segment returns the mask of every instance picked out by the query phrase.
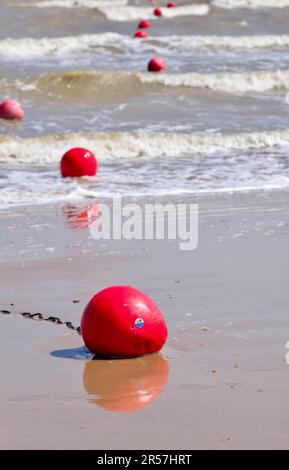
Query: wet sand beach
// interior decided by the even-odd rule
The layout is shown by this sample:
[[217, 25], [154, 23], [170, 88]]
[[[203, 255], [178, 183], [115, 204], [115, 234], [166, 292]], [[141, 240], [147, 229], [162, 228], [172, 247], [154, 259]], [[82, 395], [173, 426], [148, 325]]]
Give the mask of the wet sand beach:
[[[287, 342], [289, 338], [287, 274], [288, 266], [286, 252], [288, 231], [288, 194], [281, 192], [273, 196], [269, 193], [215, 195], [199, 198], [200, 218], [200, 242], [197, 251], [181, 252], [175, 241], [98, 241], [91, 239], [85, 216], [85, 207], [30, 207], [1, 213], [1, 240], [4, 256], [1, 260], [1, 297], [4, 307], [15, 313], [1, 316], [1, 381], [1, 448], [130, 449], [185, 449], [288, 448], [288, 366], [285, 360]], [[168, 343], [160, 354], [136, 359], [114, 361], [92, 360], [79, 335], [64, 326], [42, 321], [25, 319], [15, 312], [40, 312], [47, 316], [55, 315], [78, 326], [82, 311], [88, 299], [101, 288], [119, 282], [132, 283], [152, 295], [166, 315], [170, 333]]]

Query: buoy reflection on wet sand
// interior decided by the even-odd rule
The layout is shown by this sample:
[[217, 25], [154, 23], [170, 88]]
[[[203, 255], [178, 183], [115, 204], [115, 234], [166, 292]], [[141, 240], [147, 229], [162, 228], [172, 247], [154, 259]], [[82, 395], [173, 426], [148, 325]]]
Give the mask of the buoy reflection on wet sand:
[[83, 385], [86, 391], [89, 395], [89, 402], [108, 410], [116, 412], [135, 412], [147, 407], [158, 397], [163, 393], [169, 378], [169, 365], [167, 360], [160, 354], [153, 354], [142, 358], [113, 360], [91, 360], [86, 362], [83, 373]]
[[0, 118], [10, 120], [18, 119], [22, 119], [24, 116], [24, 111], [21, 105], [17, 100], [11, 99], [7, 99], [0, 104]]

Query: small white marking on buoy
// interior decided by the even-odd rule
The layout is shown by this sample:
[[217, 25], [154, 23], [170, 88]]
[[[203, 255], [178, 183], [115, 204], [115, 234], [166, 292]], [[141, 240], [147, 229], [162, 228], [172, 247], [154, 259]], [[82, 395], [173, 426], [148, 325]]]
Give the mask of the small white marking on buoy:
[[135, 326], [139, 328], [142, 328], [144, 325], [144, 320], [141, 318], [137, 318], [135, 321]]

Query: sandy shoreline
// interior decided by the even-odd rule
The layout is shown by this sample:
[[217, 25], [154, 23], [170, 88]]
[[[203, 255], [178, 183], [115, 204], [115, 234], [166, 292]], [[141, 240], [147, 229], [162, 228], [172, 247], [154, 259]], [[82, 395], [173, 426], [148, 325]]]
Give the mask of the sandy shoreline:
[[90, 297], [101, 288], [116, 283], [130, 283], [145, 291], [157, 301], [167, 318], [170, 332], [169, 340], [161, 355], [128, 361], [92, 361], [82, 348], [81, 337], [64, 326], [24, 319], [19, 314], [0, 315], [1, 413], [0, 449], [75, 449], [119, 449], [288, 448], [289, 433], [287, 396], [289, 387], [285, 345], [289, 338], [287, 273], [288, 261], [286, 256], [288, 229], [288, 193], [277, 192], [206, 196], [199, 197], [200, 225], [198, 250], [181, 253], [176, 242], [114, 241], [98, 242], [89, 238], [83, 207], [77, 210], [61, 206], [36, 206], [0, 212], [1, 238], [1, 308], [7, 308], [16, 313], [27, 310], [51, 315], [78, 324], [83, 309]]

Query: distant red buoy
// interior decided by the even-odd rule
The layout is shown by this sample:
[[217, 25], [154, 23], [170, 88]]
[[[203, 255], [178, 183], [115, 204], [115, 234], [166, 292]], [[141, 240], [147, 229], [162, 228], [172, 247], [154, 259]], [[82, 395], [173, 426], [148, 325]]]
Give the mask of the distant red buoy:
[[61, 173], [63, 177], [74, 177], [91, 176], [95, 176], [97, 172], [98, 164], [96, 159], [92, 152], [86, 149], [82, 148], [72, 148], [63, 155], [61, 162]]
[[66, 219], [69, 227], [75, 229], [84, 229], [91, 228], [99, 216], [101, 212], [101, 205], [97, 203], [96, 204], [90, 205], [86, 207], [79, 207], [72, 205], [65, 206], [63, 210]]
[[141, 29], [147, 29], [151, 28], [151, 26], [150, 22], [146, 20], [142, 20], [142, 22], [141, 20], [138, 26]]
[[154, 14], [154, 15], [159, 17], [163, 15], [161, 8], [157, 7], [156, 9], [155, 7]]
[[174, 2], [170, 2], [167, 4], [167, 8], [175, 8], [176, 7], [176, 3]]
[[24, 115], [24, 111], [19, 102], [13, 99], [10, 99], [6, 100], [0, 104], [0, 118], [1, 118], [9, 120], [18, 119], [22, 119]]
[[155, 56], [157, 57], [153, 57], [148, 64], [148, 71], [153, 72], [160, 72], [165, 70], [167, 66], [166, 63], [165, 59], [164, 59], [161, 57]]
[[135, 357], [158, 352], [166, 342], [168, 333], [165, 320], [157, 305], [145, 294], [137, 289], [129, 286], [112, 286], [101, 291], [93, 297], [85, 308], [81, 321], [81, 330], [83, 339], [85, 344], [90, 351], [98, 357], [115, 358], [124, 358]]
[[148, 36], [148, 35], [145, 31], [141, 30], [139, 31], [137, 31], [134, 35], [134, 37], [139, 38], [147, 38]]

